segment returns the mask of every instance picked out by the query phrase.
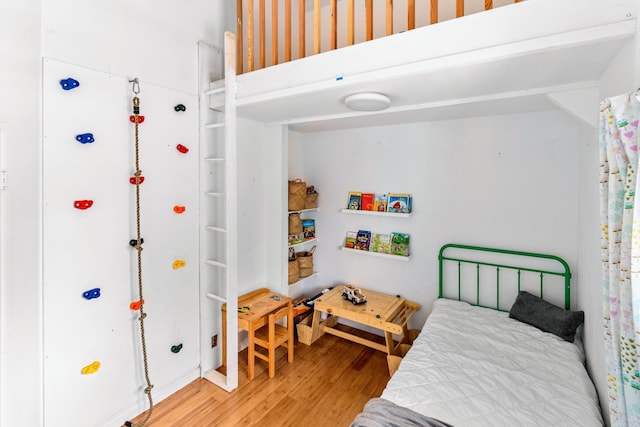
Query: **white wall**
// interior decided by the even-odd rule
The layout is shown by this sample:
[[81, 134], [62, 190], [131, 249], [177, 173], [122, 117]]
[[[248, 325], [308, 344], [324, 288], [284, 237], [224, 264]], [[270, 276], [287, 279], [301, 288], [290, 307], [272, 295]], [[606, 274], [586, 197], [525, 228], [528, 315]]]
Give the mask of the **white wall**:
[[15, 425], [36, 426], [42, 423], [42, 395], [41, 270], [39, 245], [40, 241], [40, 103], [40, 15], [39, 2], [16, 2], [2, 1], [0, 5], [0, 55], [3, 59], [0, 71], [0, 127], [4, 127], [4, 139], [0, 144], [0, 158], [2, 169], [8, 169], [9, 189], [0, 193], [2, 210], [0, 218], [0, 316], [0, 425], [7, 426]]
[[[534, 113], [307, 134], [303, 135], [304, 176], [319, 190], [319, 210], [316, 215], [316, 226], [319, 239], [316, 260], [321, 286], [347, 282], [375, 290], [402, 295], [421, 304], [423, 308], [413, 319], [414, 326], [421, 326], [437, 293], [438, 251], [441, 245], [451, 242], [550, 253], [563, 257], [575, 268], [577, 261], [577, 236], [576, 215], [578, 203], [577, 180], [578, 158], [576, 153], [579, 129], [577, 123], [563, 112]], [[413, 259], [408, 262], [383, 259], [339, 251], [347, 231], [360, 229], [382, 232], [398, 231], [410, 233]], [[414, 215], [406, 220], [343, 214], [338, 211], [346, 205], [349, 190], [372, 192], [406, 192], [414, 194]], [[574, 287], [574, 304], [580, 291]]]
[[222, 46], [223, 22], [228, 13], [223, 0], [189, 2], [189, 6], [166, 1], [145, 0], [133, 3], [120, 0], [92, 2], [52, 0], [45, 2], [3, 2], [0, 6], [0, 50], [6, 66], [0, 67], [1, 84], [0, 123], [5, 123], [6, 146], [1, 156], [4, 166], [9, 172], [10, 187], [2, 196], [2, 269], [0, 342], [2, 346], [0, 404], [0, 424], [37, 426], [43, 424], [42, 377], [42, 344], [41, 187], [40, 97], [42, 56], [125, 77], [137, 76], [142, 80], [166, 88], [196, 94], [198, 86], [196, 41], [205, 39]]

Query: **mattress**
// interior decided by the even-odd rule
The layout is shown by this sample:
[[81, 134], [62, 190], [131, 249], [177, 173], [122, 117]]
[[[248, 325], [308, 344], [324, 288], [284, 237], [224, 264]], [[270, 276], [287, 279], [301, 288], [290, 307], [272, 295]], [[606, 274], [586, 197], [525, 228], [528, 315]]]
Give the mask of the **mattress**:
[[390, 380], [381, 397], [403, 407], [456, 426], [536, 426], [602, 426], [602, 421], [596, 392], [583, 364], [584, 357], [580, 346], [569, 342], [508, 317], [508, 313], [472, 306], [463, 302], [441, 299], [434, 302], [434, 307], [422, 331]]

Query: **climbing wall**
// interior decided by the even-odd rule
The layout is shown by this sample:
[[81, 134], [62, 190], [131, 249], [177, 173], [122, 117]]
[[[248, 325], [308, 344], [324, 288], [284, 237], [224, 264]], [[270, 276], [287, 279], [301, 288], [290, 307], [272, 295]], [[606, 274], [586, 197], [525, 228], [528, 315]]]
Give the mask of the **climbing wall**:
[[[137, 251], [131, 244], [136, 238], [135, 187], [130, 181], [135, 171], [134, 126], [130, 119], [132, 112], [132, 84], [125, 78], [46, 59], [43, 74], [43, 164], [44, 350], [45, 426], [113, 426], [146, 409], [145, 382], [139, 331], [139, 312], [131, 308], [138, 300]], [[139, 123], [141, 185], [141, 223], [145, 326], [153, 399], [157, 402], [199, 376], [198, 221], [198, 113], [197, 96], [147, 84], [141, 77], [139, 99], [143, 122]]]

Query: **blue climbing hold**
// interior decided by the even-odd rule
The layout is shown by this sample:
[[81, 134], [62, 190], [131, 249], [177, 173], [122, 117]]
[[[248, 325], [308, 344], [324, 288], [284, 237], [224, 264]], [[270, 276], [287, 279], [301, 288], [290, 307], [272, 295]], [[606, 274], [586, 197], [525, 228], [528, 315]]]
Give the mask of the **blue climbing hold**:
[[63, 90], [71, 90], [79, 86], [80, 84], [78, 81], [72, 78], [68, 78], [63, 80], [62, 81], [61, 79], [60, 84]]
[[95, 141], [94, 135], [91, 133], [86, 133], [82, 134], [76, 135], [76, 140], [81, 143], [83, 144], [92, 143]]
[[100, 289], [101, 288], [94, 288], [83, 293], [83, 297], [88, 300], [90, 300], [95, 298], [99, 298], [101, 296]]
[[182, 343], [181, 344], [172, 346], [171, 349], [171, 350], [173, 353], [177, 353], [180, 352], [183, 346]]

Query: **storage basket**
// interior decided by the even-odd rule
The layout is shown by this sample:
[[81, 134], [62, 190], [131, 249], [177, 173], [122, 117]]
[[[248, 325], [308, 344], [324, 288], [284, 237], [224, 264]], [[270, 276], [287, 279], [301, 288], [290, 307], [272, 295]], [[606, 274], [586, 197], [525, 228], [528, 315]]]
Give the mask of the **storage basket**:
[[299, 273], [300, 273], [299, 269], [298, 260], [297, 259], [288, 262], [288, 284], [292, 284], [298, 281], [300, 277]]
[[316, 192], [314, 193], [307, 193], [306, 196], [304, 209], [314, 209], [318, 207], [317, 199], [318, 197], [318, 193]]
[[296, 252], [296, 258], [298, 262], [299, 272], [299, 277], [303, 278], [311, 276], [313, 273], [313, 253], [316, 247], [314, 246], [310, 251], [300, 252]]
[[306, 182], [304, 182], [299, 179], [291, 181], [288, 182], [288, 211], [297, 211], [305, 209], [306, 197], [306, 193], [307, 189]]
[[297, 213], [292, 213], [294, 214], [289, 214], [288, 221], [288, 234], [298, 234], [303, 232], [303, 228], [302, 221], [299, 214]]

